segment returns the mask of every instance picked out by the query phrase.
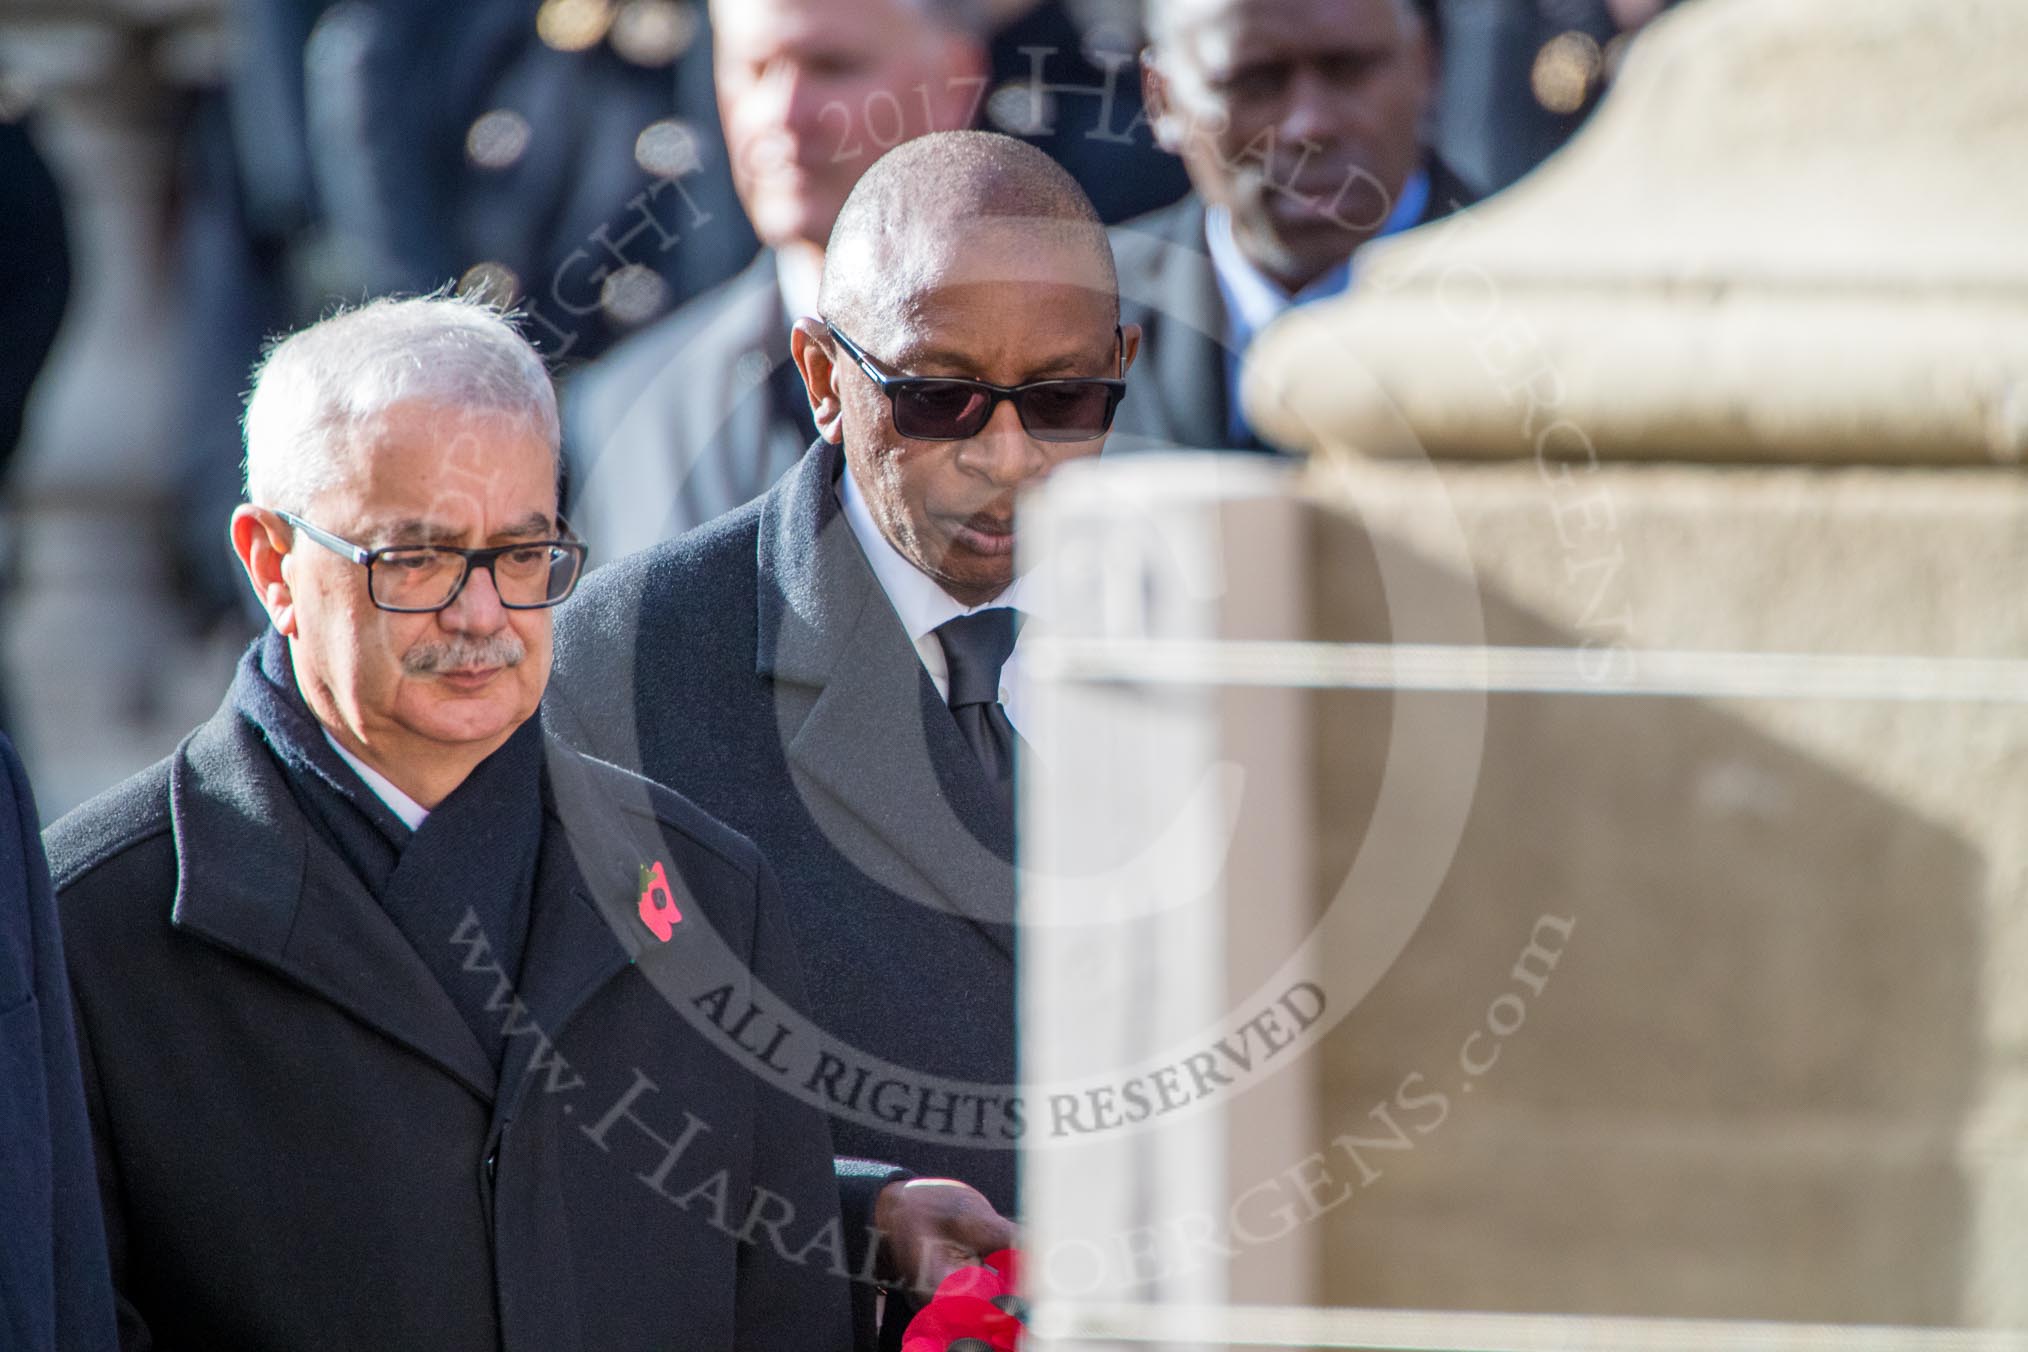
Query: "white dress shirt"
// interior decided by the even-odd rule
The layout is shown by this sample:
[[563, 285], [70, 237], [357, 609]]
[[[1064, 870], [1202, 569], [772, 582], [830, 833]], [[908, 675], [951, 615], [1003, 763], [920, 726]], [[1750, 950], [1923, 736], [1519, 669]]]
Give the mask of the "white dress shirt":
[[[898, 552], [878, 528], [848, 466], [841, 475], [839, 495], [845, 519], [939, 693], [947, 702], [949, 697], [948, 661], [935, 630], [950, 619], [997, 607], [1013, 608], [1024, 615], [1033, 614], [1030, 602], [1037, 589], [1020, 575], [998, 596], [977, 606], [965, 606]], [[1022, 640], [1017, 631], [1016, 643], [1000, 674], [1000, 702], [1014, 730], [1032, 744], [1031, 728], [1025, 726], [1021, 682]]]
[[413, 831], [419, 828], [429, 814], [429, 810], [423, 807], [384, 776], [346, 749], [327, 729], [323, 729], [324, 736], [331, 746], [360, 777], [371, 790]]

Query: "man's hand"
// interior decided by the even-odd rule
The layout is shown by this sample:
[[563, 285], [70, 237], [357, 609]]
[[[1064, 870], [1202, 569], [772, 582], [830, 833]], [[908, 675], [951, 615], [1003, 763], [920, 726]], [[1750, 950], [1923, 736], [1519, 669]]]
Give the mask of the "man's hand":
[[882, 1282], [909, 1290], [919, 1301], [927, 1301], [944, 1278], [958, 1268], [980, 1262], [985, 1256], [1018, 1243], [1018, 1231], [1014, 1223], [998, 1213], [979, 1191], [954, 1179], [922, 1178], [886, 1185], [875, 1202], [874, 1223], [883, 1238], [876, 1270]]

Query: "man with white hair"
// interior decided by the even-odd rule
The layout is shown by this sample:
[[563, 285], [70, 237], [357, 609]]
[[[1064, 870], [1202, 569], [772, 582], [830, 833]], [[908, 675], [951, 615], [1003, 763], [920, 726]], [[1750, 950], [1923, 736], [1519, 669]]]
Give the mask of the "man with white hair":
[[499, 313], [476, 303], [431, 298], [375, 302], [316, 324], [275, 347], [259, 373], [246, 417], [248, 502], [232, 514], [232, 543], [272, 626], [244, 657], [224, 706], [167, 759], [64, 818], [47, 835], [66, 941], [123, 1341], [127, 1347], [530, 1349], [828, 1349], [850, 1341], [836, 1187], [823, 1117], [775, 1090], [766, 1047], [728, 1032], [731, 1010], [798, 1008], [802, 984], [770, 874], [751, 844], [673, 794], [567, 750], [546, 736], [537, 712], [550, 664], [550, 609], [573, 591], [585, 552], [557, 514], [555, 401], [540, 359]]

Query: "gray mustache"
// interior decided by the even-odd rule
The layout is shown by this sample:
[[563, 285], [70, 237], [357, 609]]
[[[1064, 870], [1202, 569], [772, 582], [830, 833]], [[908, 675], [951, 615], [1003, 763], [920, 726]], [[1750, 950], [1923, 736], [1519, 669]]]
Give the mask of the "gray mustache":
[[525, 644], [509, 630], [487, 637], [421, 644], [407, 651], [403, 658], [403, 670], [410, 675], [431, 675], [463, 669], [517, 666], [526, 657]]

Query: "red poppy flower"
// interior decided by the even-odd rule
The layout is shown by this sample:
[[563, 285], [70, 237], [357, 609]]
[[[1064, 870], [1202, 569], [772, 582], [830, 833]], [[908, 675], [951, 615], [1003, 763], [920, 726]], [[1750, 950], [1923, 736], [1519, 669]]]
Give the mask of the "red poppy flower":
[[1016, 1294], [1019, 1256], [1010, 1248], [987, 1256], [983, 1265], [959, 1268], [943, 1280], [929, 1303], [910, 1321], [903, 1338], [902, 1352], [1016, 1352], [1021, 1324], [1021, 1306]]

